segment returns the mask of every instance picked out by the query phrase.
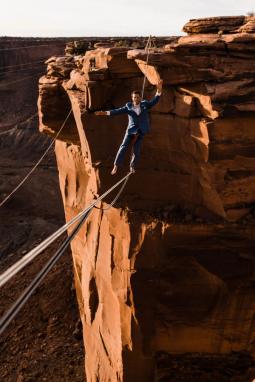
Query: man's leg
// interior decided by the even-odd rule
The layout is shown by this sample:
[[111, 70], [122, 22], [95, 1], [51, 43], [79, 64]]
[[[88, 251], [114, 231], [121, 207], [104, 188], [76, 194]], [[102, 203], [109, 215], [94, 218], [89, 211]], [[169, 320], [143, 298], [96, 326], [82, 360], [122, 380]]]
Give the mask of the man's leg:
[[114, 166], [112, 171], [111, 174], [115, 174], [116, 173], [119, 166], [123, 163], [126, 152], [132, 139], [132, 136], [131, 136], [126, 133], [124, 137], [123, 141], [118, 151], [114, 162]]
[[141, 148], [143, 137], [143, 135], [141, 134], [139, 134], [136, 139], [134, 143], [133, 150], [133, 152], [130, 164], [130, 170], [134, 172], [137, 164], [140, 158]]

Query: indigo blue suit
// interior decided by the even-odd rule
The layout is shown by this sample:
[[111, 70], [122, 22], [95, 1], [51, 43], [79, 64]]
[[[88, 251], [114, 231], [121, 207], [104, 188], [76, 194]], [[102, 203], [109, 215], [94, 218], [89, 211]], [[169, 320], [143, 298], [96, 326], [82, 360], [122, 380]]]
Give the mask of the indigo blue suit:
[[115, 159], [114, 164], [118, 166], [122, 164], [124, 159], [125, 154], [129, 146], [132, 141], [134, 142], [133, 151], [131, 160], [130, 167], [134, 168], [138, 161], [140, 156], [141, 146], [144, 135], [148, 133], [150, 129], [148, 110], [153, 106], [157, 104], [160, 98], [160, 95], [156, 95], [151, 101], [142, 100], [140, 104], [141, 112], [139, 115], [133, 110], [133, 103], [129, 102], [123, 107], [115, 109], [109, 111], [110, 115], [111, 116], [123, 114], [128, 114], [128, 124], [124, 138], [122, 143], [118, 151]]

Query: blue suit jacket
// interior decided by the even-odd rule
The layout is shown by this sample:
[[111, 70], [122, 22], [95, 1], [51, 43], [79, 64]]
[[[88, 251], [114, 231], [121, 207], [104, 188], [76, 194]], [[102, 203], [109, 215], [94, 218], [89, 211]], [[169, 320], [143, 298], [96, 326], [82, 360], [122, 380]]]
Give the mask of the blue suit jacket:
[[157, 104], [160, 98], [160, 95], [156, 95], [151, 101], [143, 100], [142, 100], [140, 105], [141, 109], [141, 111], [140, 115], [137, 115], [135, 111], [132, 108], [133, 105], [132, 102], [129, 102], [123, 107], [115, 109], [109, 111], [111, 116], [113, 115], [128, 114], [128, 120], [127, 133], [129, 134], [133, 134], [137, 133], [139, 129], [143, 135], [149, 132], [150, 128], [149, 120], [148, 111], [151, 107]]

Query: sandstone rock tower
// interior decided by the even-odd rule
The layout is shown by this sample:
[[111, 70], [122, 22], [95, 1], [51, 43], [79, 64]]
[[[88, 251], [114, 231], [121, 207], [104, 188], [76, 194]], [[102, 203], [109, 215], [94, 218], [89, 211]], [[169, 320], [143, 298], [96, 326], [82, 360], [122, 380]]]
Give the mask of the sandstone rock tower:
[[[39, 111], [41, 131], [55, 136], [71, 107], [74, 115], [67, 122], [56, 143], [56, 151], [61, 191], [67, 221], [115, 182], [109, 173], [126, 125], [126, 116], [97, 118], [91, 111], [121, 106], [128, 100], [133, 89], [142, 87], [144, 73], [148, 79], [145, 89], [145, 99], [154, 95], [154, 86], [159, 77], [165, 82], [161, 101], [151, 112], [151, 134], [145, 137], [140, 165], [136, 174], [132, 176], [121, 198], [112, 209], [95, 209], [72, 244], [76, 286], [84, 337], [87, 382], [142, 382], [161, 381], [157, 369], [157, 353], [203, 352], [222, 353], [244, 349], [254, 353], [254, 283], [255, 279], [254, 258], [255, 149], [255, 18], [242, 16], [192, 20], [183, 27], [188, 36], [172, 39], [168, 44], [151, 50], [147, 66], [145, 50], [120, 47], [98, 47], [83, 54], [48, 59], [48, 74], [40, 79]], [[110, 197], [100, 205], [104, 208], [110, 203]], [[128, 168], [127, 162], [123, 174]]]

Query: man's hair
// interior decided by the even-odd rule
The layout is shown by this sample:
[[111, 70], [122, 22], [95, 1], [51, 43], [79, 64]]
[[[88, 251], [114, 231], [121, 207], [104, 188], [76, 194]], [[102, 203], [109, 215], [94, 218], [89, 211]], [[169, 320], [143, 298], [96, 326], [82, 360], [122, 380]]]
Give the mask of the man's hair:
[[136, 94], [140, 96], [141, 98], [141, 91], [137, 90], [133, 90], [131, 94], [131, 95]]

